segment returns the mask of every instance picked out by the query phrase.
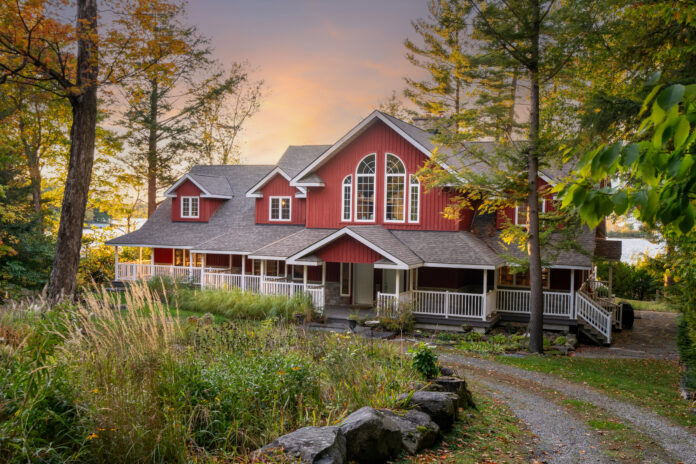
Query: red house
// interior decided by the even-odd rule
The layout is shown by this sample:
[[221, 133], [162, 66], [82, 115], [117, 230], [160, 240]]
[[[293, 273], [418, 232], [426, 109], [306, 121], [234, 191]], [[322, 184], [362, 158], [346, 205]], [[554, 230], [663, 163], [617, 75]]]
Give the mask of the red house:
[[[453, 220], [441, 214], [456, 193], [446, 187], [426, 191], [416, 174], [436, 150], [429, 132], [376, 110], [333, 145], [290, 146], [276, 165], [196, 166], [165, 192], [167, 198], [139, 230], [107, 242], [117, 248], [116, 280], [126, 281], [166, 274], [208, 287], [237, 287], [256, 292], [291, 295], [302, 291], [312, 295], [316, 307], [330, 309], [339, 307], [376, 308], [382, 313], [400, 310], [400, 304], [410, 304], [419, 323], [489, 326], [502, 318], [524, 320], [529, 315], [529, 283], [527, 275], [512, 272], [504, 256], [520, 252], [506, 247], [499, 236], [507, 220], [524, 223], [523, 208], [510, 209], [490, 214], [470, 211]], [[576, 238], [578, 249], [547, 256], [548, 267], [544, 269], [545, 315], [547, 324], [582, 325], [603, 342], [609, 342], [612, 324], [617, 323], [613, 309], [599, 300], [597, 284], [586, 283], [595, 257], [619, 259], [621, 242], [606, 241], [601, 231], [584, 228]], [[147, 247], [153, 250], [151, 263], [118, 263], [118, 247]], [[540, 184], [555, 183], [558, 173], [540, 171]], [[554, 207], [550, 196], [542, 202], [542, 209]], [[480, 142], [478, 149], [491, 149], [493, 145]]]

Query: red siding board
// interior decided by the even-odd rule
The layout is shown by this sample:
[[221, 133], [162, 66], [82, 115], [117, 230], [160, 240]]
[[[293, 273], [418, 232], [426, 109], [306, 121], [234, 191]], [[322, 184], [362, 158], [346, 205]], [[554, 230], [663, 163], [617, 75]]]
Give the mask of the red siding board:
[[[349, 225], [380, 224], [389, 229], [446, 230], [452, 231], [459, 230], [459, 221], [444, 218], [442, 212], [450, 202], [452, 194], [441, 189], [434, 189], [428, 192], [421, 186], [421, 203], [420, 220], [418, 224], [384, 222], [384, 197], [385, 183], [384, 170], [386, 153], [395, 154], [404, 162], [408, 176], [418, 171], [426, 161], [427, 157], [406, 140], [380, 121], [375, 123], [347, 146], [334, 155], [328, 162], [317, 170], [317, 174], [325, 182], [325, 187], [308, 189], [307, 208], [307, 226], [313, 228], [339, 228]], [[358, 164], [364, 157], [373, 153], [377, 154], [376, 198], [375, 209], [375, 223], [357, 222], [341, 222], [341, 207], [342, 181], [349, 174], [353, 175], [353, 196], [355, 196], [355, 171]], [[405, 202], [408, 213], [408, 188]]]
[[[306, 206], [306, 200], [302, 198], [295, 198], [295, 194], [299, 192], [295, 187], [291, 187], [286, 179], [281, 174], [276, 174], [261, 190], [263, 197], [256, 199], [255, 210], [255, 221], [259, 224], [297, 224], [301, 225], [305, 224]], [[270, 201], [270, 196], [286, 196], [291, 197], [291, 221], [272, 221], [269, 219]]]
[[154, 248], [154, 264], [164, 264], [171, 265], [173, 262], [173, 249], [169, 248]]
[[343, 236], [322, 248], [315, 254], [322, 260], [328, 262], [335, 262], [358, 263], [370, 264], [382, 259], [381, 255], [370, 248], [350, 237]]
[[189, 222], [208, 222], [217, 209], [225, 200], [218, 199], [204, 198], [199, 199], [199, 218], [182, 218], [181, 214], [180, 197], [185, 196], [200, 196], [203, 192], [191, 182], [187, 180], [179, 186], [176, 191], [177, 196], [172, 199], [172, 221]]
[[206, 266], [219, 267], [228, 267], [230, 261], [229, 255], [223, 254], [206, 254]]

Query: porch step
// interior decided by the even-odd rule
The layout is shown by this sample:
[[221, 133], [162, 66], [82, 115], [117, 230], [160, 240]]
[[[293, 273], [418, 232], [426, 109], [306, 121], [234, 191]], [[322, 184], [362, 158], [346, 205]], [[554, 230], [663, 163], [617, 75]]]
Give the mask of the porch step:
[[579, 331], [594, 343], [598, 345], [603, 345], [608, 346], [609, 344], [605, 336], [600, 332], [596, 329], [590, 325], [583, 322], [582, 319], [578, 319], [578, 325]]

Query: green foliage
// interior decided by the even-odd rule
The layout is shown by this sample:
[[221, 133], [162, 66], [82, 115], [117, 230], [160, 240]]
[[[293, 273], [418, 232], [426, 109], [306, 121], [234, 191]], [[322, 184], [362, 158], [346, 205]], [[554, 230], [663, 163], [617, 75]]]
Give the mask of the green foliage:
[[386, 330], [401, 333], [408, 333], [412, 332], [415, 326], [415, 318], [413, 312], [413, 303], [409, 304], [400, 304], [397, 312], [390, 317], [381, 314], [378, 318], [382, 327]]
[[[657, 273], [655, 269], [651, 267], [649, 262], [645, 260], [635, 264], [620, 262], [611, 264], [613, 265], [612, 292], [618, 297], [639, 300], [650, 300], [654, 299], [656, 292], [664, 287], [663, 275]], [[606, 281], [608, 278], [608, 269], [609, 265], [605, 262], [601, 262], [597, 264], [597, 269], [599, 278]]]
[[685, 318], [682, 317], [679, 323], [677, 335], [677, 345], [679, 350], [682, 363], [686, 366], [685, 379], [687, 387], [696, 392], [696, 341], [691, 335]]
[[410, 348], [409, 352], [412, 356], [412, 366], [424, 379], [428, 380], [437, 377], [439, 374], [439, 370], [437, 362], [437, 356], [432, 348], [422, 343], [415, 348]]
[[124, 294], [125, 310], [114, 311], [109, 296], [86, 293], [84, 306], [62, 308], [40, 315], [26, 307], [12, 313], [0, 308], [0, 461], [11, 463], [40, 462], [56, 463], [207, 462], [236, 460], [278, 436], [307, 425], [330, 425], [361, 406], [388, 407], [417, 375], [395, 345], [346, 335], [309, 333], [272, 320], [216, 324], [180, 323], [148, 288], [135, 285]]
[[566, 344], [567, 342], [567, 340], [565, 336], [558, 336], [553, 340], [553, 344], [558, 346], [562, 346]]

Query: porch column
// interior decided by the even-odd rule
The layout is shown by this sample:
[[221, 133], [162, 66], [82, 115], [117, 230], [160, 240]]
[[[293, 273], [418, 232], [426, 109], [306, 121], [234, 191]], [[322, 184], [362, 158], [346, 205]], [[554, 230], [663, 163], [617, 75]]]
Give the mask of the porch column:
[[574, 320], [575, 316], [575, 309], [576, 311], [575, 304], [575, 271], [574, 269], [570, 269], [571, 278], [570, 279], [570, 293], [571, 303], [570, 301], [571, 309], [571, 316]]
[[325, 286], [326, 280], [326, 264], [324, 261], [322, 264], [322, 286]]
[[201, 288], [205, 288], [205, 279], [206, 259], [206, 255], [204, 252], [202, 255], [201, 278]]
[[400, 278], [401, 270], [396, 270], [395, 275], [395, 294], [398, 296], [400, 293]]
[[415, 273], [417, 270], [418, 269], [413, 269], [409, 271], [409, 288], [410, 292], [413, 292], [414, 291], [414, 287]]
[[486, 319], [487, 301], [487, 285], [488, 281], [487, 276], [488, 274], [487, 269], [483, 269], [483, 288], [482, 297], [481, 304], [482, 302], [481, 313], [481, 317], [484, 321]]
[[304, 265], [303, 274], [303, 280], [304, 290], [306, 291], [308, 280], [308, 266], [306, 265]]
[[138, 248], [139, 252], [139, 256], [138, 263], [141, 264], [142, 262], [142, 247], [140, 247]]
[[[189, 252], [189, 278], [192, 283], [194, 279], [193, 276], [193, 258], [192, 254], [190, 250], [188, 250]], [[184, 257], [185, 255], [187, 250], [184, 250]]]
[[241, 276], [242, 274], [241, 281], [241, 287], [244, 292], [246, 288], [245, 269], [246, 256], [241, 254]]
[[119, 279], [119, 247], [115, 245], [115, 278], [114, 280], [118, 281]]

